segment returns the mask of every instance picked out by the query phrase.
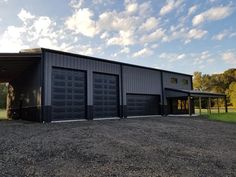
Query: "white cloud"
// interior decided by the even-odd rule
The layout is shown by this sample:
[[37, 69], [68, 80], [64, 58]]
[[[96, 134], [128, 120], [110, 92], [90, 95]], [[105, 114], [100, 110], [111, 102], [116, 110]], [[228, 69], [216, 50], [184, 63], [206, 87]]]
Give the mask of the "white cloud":
[[23, 44], [22, 38], [23, 34], [27, 30], [22, 27], [9, 26], [0, 38], [0, 52], [17, 52], [21, 50], [23, 48], [27, 48], [28, 46]]
[[191, 39], [200, 39], [204, 37], [208, 32], [204, 30], [198, 29], [191, 29], [188, 33], [188, 38]]
[[189, 16], [196, 12], [196, 11], [198, 7], [197, 5], [195, 5], [191, 6], [188, 10], [188, 16]]
[[160, 11], [160, 15], [164, 15], [171, 12], [173, 10], [179, 7], [183, 2], [183, 0], [167, 0], [166, 4], [162, 7]]
[[8, 0], [0, 0], [0, 3], [4, 3], [8, 2]]
[[208, 51], [204, 51], [200, 53], [192, 53], [191, 55], [193, 58], [193, 65], [196, 65], [200, 68], [202, 68], [206, 66], [206, 63], [210, 63], [214, 62], [214, 59], [211, 57], [213, 57], [211, 53]]
[[133, 31], [120, 31], [118, 36], [110, 38], [107, 42], [107, 45], [115, 45], [126, 46], [134, 44], [135, 40], [134, 42], [133, 33]]
[[186, 54], [182, 53], [183, 54], [175, 53], [167, 53], [163, 52], [165, 53], [161, 53], [159, 57], [159, 58], [164, 59], [164, 60], [169, 62], [172, 63], [177, 61], [182, 60], [185, 58], [186, 58]]
[[145, 57], [149, 56], [153, 54], [153, 51], [147, 48], [144, 48], [138, 51], [133, 54], [133, 57]]
[[177, 59], [180, 60], [186, 57], [186, 55], [185, 54], [181, 54], [177, 56]]
[[115, 31], [119, 32], [120, 30], [127, 31], [131, 29], [135, 29], [136, 28], [138, 23], [139, 23], [139, 17], [134, 16], [130, 16], [125, 14], [121, 12], [122, 13], [118, 13], [115, 11], [111, 11], [113, 12], [105, 12], [100, 15], [99, 14], [99, 19], [97, 23], [100, 30], [106, 30]]
[[155, 28], [156, 28], [159, 23], [159, 20], [158, 19], [154, 17], [152, 17], [148, 18], [140, 27], [139, 30], [144, 31], [149, 31]]
[[128, 47], [124, 47], [120, 52], [122, 54], [126, 54], [130, 53], [130, 49]]
[[99, 37], [102, 39], [105, 39], [109, 37], [109, 33], [107, 32], [106, 32], [102, 33], [103, 34]]
[[214, 35], [212, 38], [213, 40], [217, 40], [221, 41], [222, 40], [226, 37], [228, 36], [229, 32], [225, 30], [225, 31], [222, 32], [217, 34], [218, 35]]
[[17, 16], [25, 23], [27, 23], [28, 20], [33, 19], [36, 17], [29, 12], [24, 9], [21, 9], [21, 10], [18, 14]]
[[170, 34], [165, 34], [165, 35], [161, 41], [168, 42], [175, 40], [179, 40], [178, 39], [182, 41], [186, 44], [190, 42], [191, 42], [192, 39], [198, 39], [198, 40], [204, 37], [208, 32], [205, 30], [198, 29], [192, 28], [194, 29], [190, 29], [183, 27], [184, 28], [175, 27], [171, 27], [170, 32]]
[[231, 38], [236, 36], [236, 32], [232, 32], [229, 30], [225, 30], [217, 34], [212, 37], [212, 40], [219, 40], [220, 41], [226, 38]]
[[21, 10], [18, 14], [18, 18], [21, 19], [22, 23], [18, 26], [9, 26], [0, 36], [0, 47], [2, 51], [9, 52], [17, 52], [21, 49], [23, 48], [36, 47], [40, 46], [41, 47], [47, 47], [54, 48], [58, 49], [63, 46], [58, 44], [63, 44], [63, 42], [58, 40], [62, 39], [62, 37], [64, 34], [64, 30], [58, 30], [56, 27], [56, 23], [52, 21], [53, 20], [46, 16], [37, 16], [33, 15], [29, 12], [23, 9], [21, 9]]
[[52, 24], [53, 23], [49, 17], [45, 16], [42, 16], [38, 18], [39, 19], [35, 21], [33, 25], [36, 33], [38, 36], [36, 37], [43, 36], [48, 36], [52, 35], [51, 30], [50, 32], [50, 27]]
[[84, 0], [71, 0], [69, 4], [72, 8], [77, 9], [81, 8], [84, 2]]
[[234, 32], [230, 34], [229, 37], [235, 37], [236, 36], [236, 32]]
[[71, 30], [78, 34], [83, 34], [84, 36], [91, 37], [95, 36], [98, 32], [97, 30], [95, 21], [94, 21], [90, 18], [93, 17], [93, 12], [88, 9], [89, 8], [85, 8], [83, 9], [79, 9], [75, 11], [73, 15], [68, 18], [65, 23], [66, 27]]
[[150, 46], [152, 47], [150, 48], [155, 49], [159, 47], [159, 45], [158, 44], [154, 44]]
[[236, 54], [235, 53], [231, 51], [228, 51], [222, 54], [222, 58], [226, 63], [236, 65]]
[[186, 37], [187, 32], [188, 34], [188, 29], [186, 28], [179, 28], [179, 25], [178, 27], [174, 27], [172, 26], [170, 30], [171, 34], [168, 34], [164, 36], [162, 40], [165, 42], [169, 42], [173, 40], [181, 39], [185, 39]]
[[147, 1], [139, 5], [139, 13], [141, 16], [145, 16], [151, 12], [152, 10], [151, 6], [151, 2], [149, 1]]
[[199, 25], [207, 21], [214, 21], [222, 19], [227, 17], [232, 14], [233, 10], [234, 9], [229, 6], [226, 6], [222, 7], [216, 7], [210, 8], [210, 9], [195, 16], [192, 20], [192, 24], [195, 26]]
[[46, 48], [55, 49], [60, 49], [59, 45], [58, 47], [57, 45], [57, 41], [55, 40], [53, 40], [47, 37], [43, 37], [45, 38], [39, 38], [38, 42], [37, 43], [38, 46]]
[[130, 14], [134, 14], [133, 13], [137, 12], [138, 8], [138, 4], [135, 2], [129, 2], [127, 3], [126, 1], [125, 6], [126, 11]]
[[145, 34], [142, 38], [141, 36], [140, 42], [143, 43], [147, 43], [156, 41], [164, 37], [165, 35], [165, 30], [164, 30], [161, 28], [158, 29], [150, 34], [146, 35]]

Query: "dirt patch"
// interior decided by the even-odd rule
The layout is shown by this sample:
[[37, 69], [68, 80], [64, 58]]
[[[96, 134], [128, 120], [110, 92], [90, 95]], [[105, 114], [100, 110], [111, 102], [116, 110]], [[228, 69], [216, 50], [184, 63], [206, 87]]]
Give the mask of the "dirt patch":
[[236, 124], [232, 124], [209, 121], [199, 118], [155, 117], [157, 118], [149, 118], [118, 120], [95, 121], [52, 124], [48, 124], [32, 123], [20, 121], [0, 121], [0, 176], [15, 176], [19, 177], [24, 176], [61, 176], [65, 177], [84, 176], [96, 176], [100, 177], [109, 176], [186, 176], [236, 176]]

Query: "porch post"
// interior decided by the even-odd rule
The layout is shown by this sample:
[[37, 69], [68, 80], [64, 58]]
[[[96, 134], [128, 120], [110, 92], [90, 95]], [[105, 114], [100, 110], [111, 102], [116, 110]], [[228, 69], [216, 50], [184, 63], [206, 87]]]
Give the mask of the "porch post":
[[199, 112], [201, 116], [201, 97], [199, 97]]
[[225, 106], [225, 112], [227, 113], [228, 112], [227, 101], [226, 95], [224, 96]]
[[191, 101], [190, 94], [188, 94], [188, 104], [189, 112], [189, 116], [191, 116]]
[[211, 114], [211, 98], [209, 96], [208, 101], [209, 114]]
[[217, 96], [217, 102], [218, 114], [220, 113], [219, 104], [219, 100]]

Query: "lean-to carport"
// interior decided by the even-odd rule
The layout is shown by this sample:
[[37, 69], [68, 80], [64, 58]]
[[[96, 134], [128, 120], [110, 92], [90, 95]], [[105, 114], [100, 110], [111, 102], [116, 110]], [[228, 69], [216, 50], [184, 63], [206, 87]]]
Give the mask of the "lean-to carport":
[[194, 108], [194, 104], [192, 100], [194, 98], [198, 98], [199, 100], [199, 112], [201, 115], [202, 103], [202, 98], [206, 98], [208, 101], [208, 112], [211, 113], [211, 103], [212, 99], [216, 99], [217, 101], [218, 114], [220, 112], [219, 105], [219, 99], [222, 98], [224, 99], [225, 111], [226, 112], [228, 112], [227, 105], [226, 95], [224, 94], [219, 94], [215, 93], [198, 91], [192, 90], [177, 89], [169, 88], [165, 88], [165, 95], [167, 98], [180, 97], [186, 97], [188, 101], [188, 112], [191, 117]]
[[22, 118], [28, 120], [40, 121], [41, 115], [40, 111], [41, 107], [41, 84], [42, 86], [41, 77], [42, 79], [41, 72], [41, 55], [39, 54], [17, 53], [16, 54], [10, 53], [0, 53], [0, 83], [9, 83], [8, 93], [7, 100], [7, 110], [9, 118], [17, 119]]

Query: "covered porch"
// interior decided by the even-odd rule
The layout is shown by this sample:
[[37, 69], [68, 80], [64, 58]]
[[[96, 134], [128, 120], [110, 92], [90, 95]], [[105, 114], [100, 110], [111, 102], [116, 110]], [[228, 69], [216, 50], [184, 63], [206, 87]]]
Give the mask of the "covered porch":
[[176, 89], [170, 88], [165, 88], [165, 95], [167, 99], [168, 109], [168, 114], [188, 114], [191, 116], [196, 113], [195, 112], [195, 102], [198, 102], [198, 106], [200, 116], [202, 113], [202, 104], [204, 100], [205, 104], [207, 101], [207, 111], [210, 115], [212, 109], [212, 105], [211, 107], [213, 101], [216, 103], [217, 107], [217, 112], [220, 113], [220, 100], [224, 102], [224, 108], [225, 112], [228, 112], [227, 105], [226, 95], [225, 94], [221, 94], [209, 92], [205, 92], [192, 90]]

